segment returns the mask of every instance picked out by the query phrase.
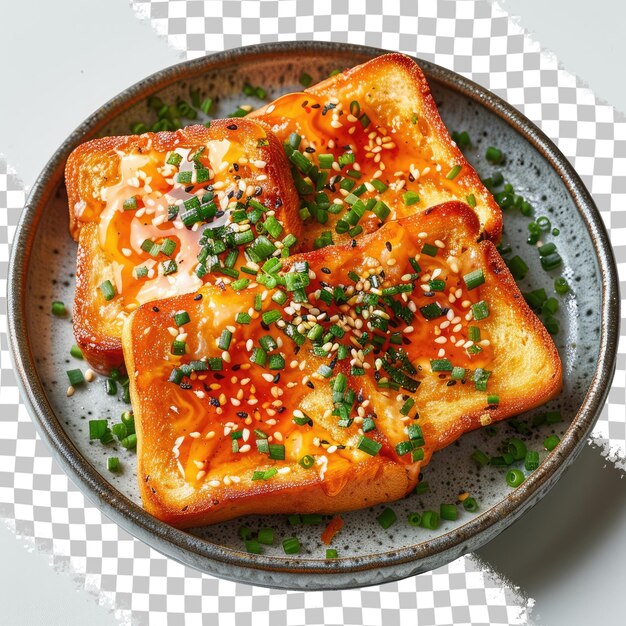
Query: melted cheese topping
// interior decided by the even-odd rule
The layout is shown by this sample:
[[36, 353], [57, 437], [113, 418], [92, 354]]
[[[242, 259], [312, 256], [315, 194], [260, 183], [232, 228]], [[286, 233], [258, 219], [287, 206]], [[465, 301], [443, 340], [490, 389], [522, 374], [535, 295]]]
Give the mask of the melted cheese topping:
[[[263, 171], [264, 164], [247, 159], [240, 144], [225, 139], [208, 141], [200, 158], [203, 166], [208, 169], [210, 179], [204, 183], [183, 184], [176, 181], [177, 172], [194, 172], [194, 159], [199, 147], [192, 149], [177, 148], [173, 153], [150, 152], [141, 154], [119, 152], [119, 183], [100, 189], [100, 197], [104, 204], [98, 223], [98, 244], [108, 257], [108, 266], [104, 267], [101, 280], [111, 279], [115, 287], [118, 307], [108, 306], [101, 310], [113, 322], [121, 326], [127, 313], [143, 303], [194, 291], [210, 279], [208, 275], [200, 279], [196, 272], [204, 225], [199, 221], [190, 228], [182, 222], [183, 202], [196, 197], [202, 198], [209, 184], [215, 192], [214, 202], [220, 212], [210, 223], [211, 228], [230, 224], [230, 210], [235, 204], [234, 194], [253, 185], [257, 196], [259, 187], [264, 190], [267, 177]], [[157, 245], [169, 238], [176, 244], [174, 253], [169, 257], [160, 252], [155, 258], [141, 247], [149, 239]], [[172, 258], [176, 263], [176, 272], [171, 274], [164, 273], [163, 263]], [[137, 210], [125, 210], [123, 203], [134, 196], [137, 200]], [[166, 160], [174, 153], [182, 157], [179, 166], [167, 165]], [[179, 209], [175, 219], [168, 220], [169, 208], [174, 205]], [[137, 277], [137, 267], [145, 267], [149, 271], [145, 277]], [[83, 211], [77, 211], [79, 219]]]

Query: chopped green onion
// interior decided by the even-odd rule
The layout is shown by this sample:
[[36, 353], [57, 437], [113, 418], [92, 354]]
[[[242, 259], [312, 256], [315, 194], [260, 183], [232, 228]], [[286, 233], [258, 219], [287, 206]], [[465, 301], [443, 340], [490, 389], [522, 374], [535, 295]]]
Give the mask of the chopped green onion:
[[431, 320], [439, 317], [443, 315], [443, 312], [440, 306], [436, 303], [430, 303], [430, 304], [420, 307], [420, 311], [423, 316], [426, 320]]
[[285, 460], [285, 446], [282, 444], [269, 444], [269, 458], [275, 460]]
[[314, 457], [310, 455], [304, 455], [299, 461], [299, 465], [305, 469], [309, 469], [314, 465], [315, 461]]
[[162, 262], [161, 264], [163, 271], [163, 275], [170, 275], [168, 274], [176, 273], [178, 268], [176, 261], [172, 260], [167, 260], [169, 261]]
[[421, 481], [416, 487], [414, 492], [418, 495], [422, 495], [427, 492], [429, 491], [429, 485], [428, 481]]
[[285, 360], [283, 356], [279, 354], [270, 355], [269, 360], [268, 366], [270, 370], [283, 370], [285, 367]]
[[506, 263], [511, 273], [516, 280], [522, 280], [526, 275], [529, 269], [528, 265], [525, 262], [520, 256], [516, 255]]
[[522, 484], [525, 478], [523, 473], [519, 470], [515, 469], [509, 469], [506, 474], [505, 479], [507, 483], [510, 487], [517, 487]]
[[420, 197], [419, 194], [413, 191], [408, 191], [403, 194], [403, 200], [406, 206], [410, 206], [420, 201]]
[[246, 552], [253, 554], [261, 554], [262, 550], [261, 546], [258, 540], [252, 539], [246, 539], [245, 542]]
[[84, 357], [81, 349], [75, 344], [71, 346], [70, 351], [70, 355], [75, 358], [81, 359], [81, 361]]
[[437, 255], [439, 248], [436, 246], [431, 244], [425, 243], [427, 244], [424, 244], [421, 252], [424, 254], [434, 257]]
[[228, 350], [230, 346], [232, 339], [232, 332], [227, 329], [223, 329], [221, 333], [218, 342], [218, 347], [222, 350]]
[[557, 277], [554, 282], [554, 288], [557, 294], [562, 295], [567, 294], [570, 289], [568, 282], [565, 278], [561, 277]]
[[488, 395], [487, 400], [487, 404], [492, 406], [494, 405], [498, 405], [500, 400], [498, 395]]
[[99, 419], [97, 420], [89, 420], [89, 439], [92, 440], [99, 439], [104, 436], [108, 428], [108, 424], [106, 419]]
[[396, 522], [397, 516], [395, 512], [390, 508], [388, 507], [383, 510], [381, 514], [377, 516], [377, 520], [383, 529], [387, 529]]
[[555, 269], [562, 264], [562, 259], [558, 252], [554, 252], [554, 253], [541, 257], [540, 260], [542, 268], [546, 271], [550, 271]]
[[472, 453], [471, 457], [476, 463], [479, 467], [483, 467], [490, 464], [490, 457], [480, 450], [477, 450]]
[[266, 545], [273, 545], [274, 541], [274, 532], [272, 528], [266, 528], [261, 528], [258, 532], [257, 537], [259, 542]]
[[132, 210], [136, 210], [137, 208], [137, 196], [133, 196], [123, 201], [122, 207], [124, 211]]
[[133, 434], [129, 435], [120, 442], [123, 447], [130, 450], [131, 449], [135, 449], [137, 444], [137, 436], [136, 434]]
[[531, 450], [526, 453], [524, 464], [525, 469], [528, 471], [533, 471], [538, 468], [539, 464], [539, 452]]
[[326, 550], [326, 559], [334, 559], [338, 558], [338, 554], [336, 549], [330, 549], [330, 548]]
[[452, 180], [460, 173], [462, 169], [462, 165], [455, 165], [448, 173], [445, 177], [449, 180]]
[[476, 207], [476, 199], [474, 195], [475, 194], [470, 194], [466, 197], [467, 203], [468, 205], [473, 208]]
[[472, 497], [467, 497], [463, 502], [463, 506], [466, 511], [471, 512], [476, 512], [479, 508], [479, 506], [476, 500]]
[[167, 164], [172, 165], [178, 167], [181, 163], [183, 156], [175, 152], [172, 152], [168, 158], [166, 162]]
[[117, 382], [111, 378], [107, 378], [106, 380], [105, 378], [105, 388], [107, 395], [116, 395], [117, 393]]
[[447, 359], [436, 359], [430, 361], [431, 367], [432, 372], [445, 372], [453, 370], [453, 366], [451, 362]]
[[486, 159], [493, 164], [497, 164], [501, 163], [503, 159], [503, 155], [502, 151], [497, 148], [493, 147], [488, 147], [485, 154]]
[[362, 451], [372, 456], [377, 455], [383, 445], [376, 441], [371, 439], [364, 436], [360, 436], [357, 444], [357, 448]]
[[115, 472], [119, 471], [120, 467], [120, 462], [118, 457], [109, 457], [107, 460], [107, 469], [112, 472]]
[[231, 288], [236, 291], [241, 291], [247, 288], [251, 281], [247, 278], [242, 278], [237, 280], [236, 280], [231, 283]]
[[560, 442], [560, 438], [556, 435], [551, 435], [547, 437], [546, 437], [544, 441], [544, 446], [546, 450], [550, 451], [554, 450], [559, 443]]
[[451, 378], [454, 380], [461, 380], [464, 378], [465, 374], [465, 368], [454, 366], [451, 373]]
[[53, 301], [51, 307], [51, 311], [54, 316], [59, 317], [63, 317], [67, 315], [67, 310], [63, 302], [59, 301]]
[[247, 313], [243, 312], [239, 312], [236, 316], [235, 320], [237, 323], [244, 324], [249, 324], [251, 321], [251, 316]]
[[262, 313], [262, 320], [264, 324], [268, 325], [268, 326], [282, 318], [279, 311], [275, 310], [269, 310]]
[[526, 455], [527, 450], [526, 446], [522, 440], [515, 438], [509, 440], [507, 447], [509, 453], [513, 455], [514, 460], [518, 461], [524, 459]]
[[174, 315], [174, 321], [176, 325], [176, 326], [180, 327], [190, 322], [190, 318], [188, 312], [184, 311], [180, 311]]
[[185, 355], [186, 351], [186, 342], [176, 340], [172, 342], [171, 349], [171, 354], [180, 356]]
[[468, 290], [471, 290], [485, 283], [485, 277], [482, 268], [480, 268], [462, 276]]
[[115, 294], [115, 289], [113, 285], [109, 279], [100, 284], [100, 289], [103, 296], [106, 301], [109, 301], [114, 298]]
[[436, 530], [439, 526], [440, 518], [439, 520], [439, 515], [437, 512], [428, 510], [423, 512], [420, 524], [422, 527], [431, 530]]
[[300, 543], [297, 538], [293, 537], [285, 538], [282, 543], [285, 554], [296, 554], [300, 552], [301, 547]]
[[85, 382], [84, 375], [80, 369], [75, 369], [67, 371], [67, 375], [69, 380], [70, 385], [74, 387], [81, 384]]
[[484, 300], [479, 302], [471, 305], [471, 309], [474, 319], [478, 321], [487, 318], [489, 315], [489, 309], [487, 304]]
[[458, 510], [455, 504], [443, 504], [443, 502], [440, 506], [440, 518], [446, 520], [451, 521], [455, 521], [458, 517]]
[[415, 512], [416, 513], [410, 513], [408, 516], [407, 520], [410, 526], [419, 527], [421, 524], [421, 516], [419, 513]]

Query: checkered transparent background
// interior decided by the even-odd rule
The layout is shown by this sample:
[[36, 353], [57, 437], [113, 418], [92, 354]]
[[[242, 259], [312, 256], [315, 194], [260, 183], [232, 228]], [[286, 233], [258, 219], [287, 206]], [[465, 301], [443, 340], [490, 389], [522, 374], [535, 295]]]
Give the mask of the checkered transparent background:
[[[24, 189], [16, 175], [8, 172], [5, 160], [0, 159], [0, 515], [20, 534], [51, 555], [52, 566], [71, 570], [80, 584], [95, 595], [123, 621], [141, 624], [217, 623], [226, 626], [301, 624], [468, 624], [527, 624], [532, 603], [467, 556], [435, 571], [392, 584], [360, 590], [336, 592], [287, 592], [227, 582], [196, 572], [162, 556], [124, 532], [88, 503], [62, 472], [36, 434], [19, 396], [9, 357], [6, 329], [6, 274], [10, 245], [24, 200]], [[617, 258], [623, 295], [626, 291], [626, 121], [565, 71], [496, 6], [481, 0], [422, 0], [418, 3], [412, 0], [331, 0], [290, 0], [177, 0], [169, 1], [132, 0], [138, 17], [148, 19], [156, 30], [190, 58], [231, 47], [268, 41], [302, 39], [346, 41], [397, 50], [432, 61], [468, 76], [505, 98], [539, 125], [560, 146], [594, 196], [611, 235]], [[622, 325], [616, 377], [606, 406], [594, 432], [620, 463], [626, 454], [626, 325]]]

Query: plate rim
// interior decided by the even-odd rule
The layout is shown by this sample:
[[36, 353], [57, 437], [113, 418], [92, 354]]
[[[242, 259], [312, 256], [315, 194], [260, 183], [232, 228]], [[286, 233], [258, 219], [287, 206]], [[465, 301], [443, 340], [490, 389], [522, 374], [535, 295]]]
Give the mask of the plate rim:
[[[238, 569], [271, 571], [285, 579], [283, 584], [272, 582], [273, 587], [312, 588], [301, 576], [315, 580], [319, 588], [339, 589], [354, 586], [354, 579], [338, 584], [338, 577], [376, 569], [385, 569], [385, 581], [398, 579], [390, 569], [414, 561], [417, 570], [419, 563], [458, 548], [458, 555], [475, 549], [506, 528], [545, 495], [580, 452], [603, 407], [610, 388], [616, 364], [620, 303], [617, 267], [607, 231], [593, 199], [579, 176], [559, 149], [537, 126], [511, 105], [485, 88], [455, 72], [420, 58], [413, 57], [423, 69], [430, 83], [435, 82], [477, 102], [499, 117], [531, 143], [562, 179], [590, 235], [602, 281], [601, 338], [597, 363], [586, 396], [557, 448], [523, 484], [503, 500], [458, 528], [418, 544], [379, 553], [339, 558], [330, 564], [324, 559], [304, 559], [250, 554], [221, 546], [159, 521], [125, 496], [91, 465], [69, 438], [47, 399], [38, 377], [26, 330], [25, 310], [26, 284], [22, 282], [41, 212], [36, 210], [54, 190], [50, 183], [57, 177], [75, 143], [91, 138], [111, 119], [137, 102], [185, 77], [193, 77], [217, 68], [278, 55], [283, 57], [295, 52], [314, 56], [342, 54], [365, 60], [392, 51], [354, 44], [300, 40], [257, 44], [219, 52], [164, 68], [130, 86], [99, 108], [74, 130], [49, 159], [30, 191], [14, 236], [9, 264], [7, 292], [7, 309], [9, 342], [22, 400], [42, 437], [61, 466], [86, 497], [123, 528], [157, 550], [187, 565], [213, 573], [210, 565], [221, 563]], [[239, 572], [233, 579], [251, 582]]]

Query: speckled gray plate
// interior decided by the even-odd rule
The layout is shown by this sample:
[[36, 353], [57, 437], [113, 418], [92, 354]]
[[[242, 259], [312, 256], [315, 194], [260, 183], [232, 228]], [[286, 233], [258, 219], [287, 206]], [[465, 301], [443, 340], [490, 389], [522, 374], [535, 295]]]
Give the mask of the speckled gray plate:
[[[118, 477], [105, 470], [110, 448], [88, 442], [87, 419], [118, 416], [128, 406], [106, 394], [101, 379], [67, 399], [65, 370], [85, 364], [72, 360], [67, 351], [73, 342], [70, 321], [50, 316], [51, 300], [73, 301], [75, 247], [69, 236], [63, 169], [68, 153], [77, 145], [96, 136], [127, 133], [131, 122], [152, 119], [145, 99], [154, 93], [172, 104], [179, 93], [188, 100], [190, 86], [217, 100], [217, 116], [229, 114], [239, 103], [261, 104], [241, 96], [243, 82], [266, 85], [269, 98], [297, 88], [302, 70], [319, 80], [334, 69], [356, 65], [383, 52], [372, 48], [339, 44], [302, 42], [261, 45], [220, 53], [169, 68], [145, 79], [99, 109], [68, 138], [46, 166], [32, 190], [15, 238], [9, 282], [10, 340], [24, 398], [44, 440], [86, 496], [128, 531], [161, 552], [188, 565], [228, 579], [269, 586], [298, 589], [344, 588], [382, 583], [432, 569], [479, 547], [504, 529], [545, 495], [580, 451], [604, 403], [614, 370], [617, 339], [618, 303], [616, 269], [608, 238], [592, 199], [563, 155], [535, 126], [507, 104], [474, 83], [438, 66], [421, 62], [448, 128], [468, 131], [475, 144], [467, 156], [484, 177], [495, 170], [482, 158], [487, 144], [500, 146], [508, 157], [501, 169], [509, 182], [561, 231], [557, 241], [574, 294], [561, 299], [561, 330], [556, 340], [564, 363], [564, 392], [550, 407], [561, 408], [565, 421], [535, 430], [525, 438], [529, 447], [539, 450], [547, 433], [555, 432], [563, 438], [555, 451], [544, 459], [539, 468], [515, 491], [506, 487], [500, 468], [488, 467], [478, 471], [469, 458], [476, 446], [494, 454], [504, 438], [513, 431], [508, 423], [499, 424], [490, 436], [485, 430], [472, 433], [436, 455], [424, 473], [431, 490], [423, 496], [412, 495], [392, 505], [399, 521], [384, 532], [375, 519], [383, 506], [344, 515], [345, 527], [334, 543], [341, 558], [326, 562], [318, 526], [289, 527], [286, 517], [249, 517], [244, 522], [254, 530], [266, 525], [275, 528], [278, 539], [296, 534], [303, 546], [301, 555], [285, 557], [279, 542], [261, 555], [246, 554], [237, 533], [241, 519], [192, 532], [177, 531], [143, 512], [136, 487], [134, 454], [116, 449], [125, 469]], [[461, 511], [457, 522], [444, 522], [436, 532], [413, 528], [406, 521], [408, 512], [439, 508], [439, 502], [454, 502], [460, 491], [470, 491], [482, 504], [478, 515]], [[528, 220], [513, 211], [505, 215], [505, 242], [521, 253], [531, 267], [522, 289], [542, 286], [551, 292], [554, 277], [542, 271], [536, 253], [525, 243]]]

